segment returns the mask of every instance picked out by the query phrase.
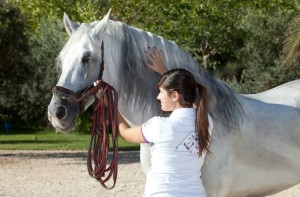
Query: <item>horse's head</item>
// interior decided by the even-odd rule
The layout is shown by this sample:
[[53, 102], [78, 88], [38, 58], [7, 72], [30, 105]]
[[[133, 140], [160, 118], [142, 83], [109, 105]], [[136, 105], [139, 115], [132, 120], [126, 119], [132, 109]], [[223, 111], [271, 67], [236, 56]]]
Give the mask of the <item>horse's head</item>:
[[100, 68], [104, 63], [104, 54], [103, 41], [104, 33], [108, 24], [110, 15], [110, 10], [107, 15], [100, 21], [89, 24], [81, 24], [80, 26], [70, 20], [65, 13], [63, 19], [66, 30], [70, 37], [68, 41], [61, 51], [57, 59], [59, 65], [62, 71], [58, 82], [53, 88], [53, 96], [48, 108], [48, 119], [57, 130], [66, 131], [74, 129], [77, 116], [89, 106], [94, 101], [94, 97], [93, 95], [83, 99], [81, 98], [89, 89], [93, 84], [102, 74], [102, 69]]

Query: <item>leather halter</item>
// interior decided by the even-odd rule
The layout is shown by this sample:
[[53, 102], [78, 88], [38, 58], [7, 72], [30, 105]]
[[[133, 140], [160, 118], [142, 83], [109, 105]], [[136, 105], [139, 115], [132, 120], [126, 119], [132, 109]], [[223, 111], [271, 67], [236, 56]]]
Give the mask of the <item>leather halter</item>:
[[[81, 114], [84, 110], [84, 105], [87, 98], [94, 94], [95, 94], [95, 92], [91, 90], [96, 89], [96, 86], [89, 86], [83, 89], [78, 92], [74, 92], [74, 91], [68, 89], [61, 86], [53, 86], [52, 89], [52, 93], [57, 96], [63, 100], [66, 100], [73, 103], [78, 103], [80, 112]], [[103, 73], [104, 69], [104, 42], [102, 42], [101, 47], [102, 60], [100, 64], [100, 70], [98, 78], [98, 80], [101, 80], [102, 78]]]

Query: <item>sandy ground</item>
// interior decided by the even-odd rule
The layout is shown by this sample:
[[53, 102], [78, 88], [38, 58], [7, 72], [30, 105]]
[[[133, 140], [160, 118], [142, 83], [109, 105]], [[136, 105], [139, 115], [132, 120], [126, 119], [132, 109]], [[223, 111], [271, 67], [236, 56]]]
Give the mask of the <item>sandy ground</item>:
[[[41, 151], [6, 151], [0, 150], [0, 196], [11, 197], [21, 196], [24, 197], [69, 197], [90, 197], [94, 196], [109, 197], [115, 196], [120, 197], [140, 197], [143, 193], [145, 179], [139, 161], [139, 151], [129, 152], [119, 152], [119, 169], [117, 183], [115, 188], [111, 190], [104, 189], [95, 179], [90, 177], [87, 171], [86, 162], [87, 151], [54, 151], [49, 152]], [[300, 197], [300, 184], [292, 188], [271, 197]]]

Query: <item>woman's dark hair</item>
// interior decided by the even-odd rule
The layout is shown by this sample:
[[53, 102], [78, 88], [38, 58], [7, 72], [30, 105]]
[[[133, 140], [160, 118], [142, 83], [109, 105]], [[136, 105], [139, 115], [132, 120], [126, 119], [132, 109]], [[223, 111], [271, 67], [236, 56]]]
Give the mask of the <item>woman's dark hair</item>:
[[172, 69], [163, 74], [157, 86], [164, 88], [170, 95], [174, 91], [178, 92], [181, 96], [180, 104], [184, 107], [193, 107], [194, 103], [197, 106], [195, 122], [197, 133], [198, 131], [199, 153], [199, 157], [203, 151], [209, 151], [208, 145], [209, 147], [210, 135], [208, 129], [209, 124], [208, 119], [208, 98], [207, 89], [202, 85], [197, 83], [192, 73], [184, 69]]

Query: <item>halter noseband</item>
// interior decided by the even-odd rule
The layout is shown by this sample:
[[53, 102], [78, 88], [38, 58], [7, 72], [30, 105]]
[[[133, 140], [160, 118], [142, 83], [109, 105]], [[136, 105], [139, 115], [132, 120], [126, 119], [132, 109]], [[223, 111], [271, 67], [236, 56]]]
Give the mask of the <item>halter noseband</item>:
[[[68, 89], [61, 86], [53, 86], [52, 89], [52, 93], [57, 96], [63, 100], [66, 100], [73, 103], [78, 103], [79, 105], [80, 112], [81, 114], [84, 110], [84, 105], [87, 98], [96, 93], [99, 88], [98, 86], [89, 86], [83, 89], [78, 92], [74, 92], [74, 91]], [[102, 60], [100, 64], [100, 69], [99, 73], [98, 80], [101, 80], [102, 78], [103, 73], [104, 69], [104, 43], [102, 40], [101, 49]]]

